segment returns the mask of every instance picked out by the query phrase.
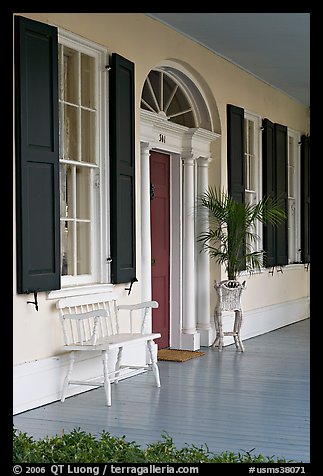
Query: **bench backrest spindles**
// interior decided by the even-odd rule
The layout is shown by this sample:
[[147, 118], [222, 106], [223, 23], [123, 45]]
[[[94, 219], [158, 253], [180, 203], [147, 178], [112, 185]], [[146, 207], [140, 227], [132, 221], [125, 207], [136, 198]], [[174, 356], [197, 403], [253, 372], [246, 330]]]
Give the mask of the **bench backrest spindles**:
[[[61, 299], [57, 304], [63, 329], [64, 341], [66, 345], [72, 344], [83, 345], [90, 342], [94, 339], [98, 340], [110, 335], [115, 334], [119, 332], [119, 325], [117, 321], [117, 313], [116, 296], [112, 293], [106, 293], [104, 294], [97, 294], [86, 296], [76, 296], [72, 298]], [[101, 310], [96, 317], [95, 313], [96, 310]], [[90, 311], [91, 315], [87, 315]]]

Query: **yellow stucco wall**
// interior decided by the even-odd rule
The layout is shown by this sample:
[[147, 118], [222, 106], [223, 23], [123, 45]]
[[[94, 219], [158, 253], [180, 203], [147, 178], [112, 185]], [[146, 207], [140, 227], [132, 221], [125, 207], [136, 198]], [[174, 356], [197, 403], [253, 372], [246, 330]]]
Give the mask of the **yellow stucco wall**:
[[[136, 140], [137, 180], [137, 223], [140, 224], [140, 149], [139, 132], [140, 120], [139, 116], [141, 91], [146, 77], [150, 70], [165, 60], [172, 60], [183, 64], [197, 79], [202, 88], [210, 106], [216, 132], [222, 133], [222, 137], [213, 147], [214, 158], [209, 171], [209, 182], [224, 186], [227, 180], [226, 167], [226, 104], [231, 103], [302, 133], [307, 133], [308, 112], [306, 107], [290, 98], [278, 90], [257, 79], [243, 70], [162, 24], [141, 13], [18, 13], [20, 15], [65, 29], [106, 47], [109, 53], [116, 52], [135, 62], [137, 135]], [[16, 294], [15, 259], [14, 255], [13, 298], [14, 321], [13, 325], [14, 343], [14, 363], [20, 363], [57, 355], [62, 344], [58, 318], [53, 301], [48, 301], [46, 293], [39, 293], [39, 312], [35, 311], [34, 307], [25, 303], [29, 297]], [[245, 310], [253, 309], [309, 296], [309, 273], [305, 271], [303, 266], [297, 266], [281, 273], [275, 272], [273, 277], [266, 272], [252, 277], [246, 276], [248, 288], [244, 297]], [[214, 263], [211, 263], [211, 306], [215, 305], [212, 280], [220, 275]], [[140, 226], [137, 226], [138, 277], [140, 275]], [[134, 302], [140, 300], [141, 292], [139, 283], [135, 285], [131, 300]], [[116, 288], [121, 300], [126, 296], [123, 285]]]

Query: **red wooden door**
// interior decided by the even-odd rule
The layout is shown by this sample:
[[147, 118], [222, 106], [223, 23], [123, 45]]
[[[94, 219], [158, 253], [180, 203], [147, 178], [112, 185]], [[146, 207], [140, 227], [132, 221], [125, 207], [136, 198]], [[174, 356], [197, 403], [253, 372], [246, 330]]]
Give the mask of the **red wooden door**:
[[152, 299], [158, 301], [159, 305], [159, 309], [153, 309], [152, 320], [152, 326], [153, 332], [161, 332], [161, 337], [158, 341], [158, 348], [164, 348], [169, 347], [169, 332], [170, 324], [169, 297], [170, 293], [169, 289], [170, 263], [170, 220], [169, 171], [170, 165], [169, 156], [161, 153], [151, 152], [150, 161], [151, 197], [151, 245], [152, 267]]

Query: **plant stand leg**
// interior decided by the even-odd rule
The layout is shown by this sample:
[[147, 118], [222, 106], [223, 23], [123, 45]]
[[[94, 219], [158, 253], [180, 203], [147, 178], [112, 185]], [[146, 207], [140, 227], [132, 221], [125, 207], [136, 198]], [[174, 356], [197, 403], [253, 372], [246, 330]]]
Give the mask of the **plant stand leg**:
[[244, 347], [241, 339], [240, 332], [242, 321], [242, 311], [241, 309], [239, 310], [235, 310], [234, 332], [235, 333], [234, 337], [236, 348], [242, 352], [244, 352]]
[[153, 351], [152, 347], [153, 341], [149, 340], [147, 343], [148, 348], [152, 364], [151, 364], [155, 378], [157, 386], [158, 387], [160, 387], [161, 386], [160, 381], [159, 371]]
[[68, 371], [64, 380], [61, 397], [61, 402], [63, 402], [65, 401], [68, 385], [71, 378], [71, 375], [73, 370], [75, 358], [75, 353], [76, 352], [72, 351], [70, 353], [69, 359], [70, 358]]
[[218, 345], [219, 337], [219, 328], [217, 316], [217, 311], [215, 306], [214, 313], [214, 317], [215, 329], [216, 333], [215, 338], [213, 342], [212, 347], [216, 347]]
[[104, 379], [104, 386], [106, 397], [107, 406], [111, 406], [111, 383], [109, 378], [108, 369], [108, 358], [107, 351], [103, 349], [102, 354], [103, 367]]
[[215, 309], [214, 318], [215, 321], [216, 337], [212, 345], [212, 347], [214, 347], [218, 346], [218, 350], [222, 352], [223, 343], [223, 339], [222, 320], [222, 313], [220, 309]]

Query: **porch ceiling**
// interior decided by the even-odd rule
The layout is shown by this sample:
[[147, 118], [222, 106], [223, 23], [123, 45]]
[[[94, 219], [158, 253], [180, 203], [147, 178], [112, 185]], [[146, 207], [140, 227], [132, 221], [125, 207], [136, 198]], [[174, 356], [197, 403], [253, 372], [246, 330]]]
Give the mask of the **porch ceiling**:
[[269, 84], [281, 90], [293, 98], [308, 106], [310, 105], [310, 13], [146, 13], [151, 17], [165, 24], [237, 65]]

